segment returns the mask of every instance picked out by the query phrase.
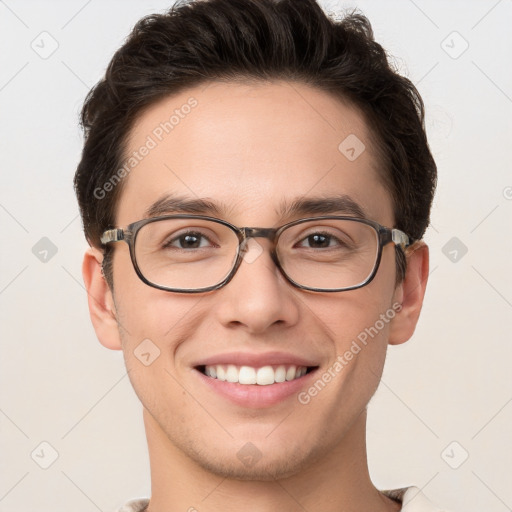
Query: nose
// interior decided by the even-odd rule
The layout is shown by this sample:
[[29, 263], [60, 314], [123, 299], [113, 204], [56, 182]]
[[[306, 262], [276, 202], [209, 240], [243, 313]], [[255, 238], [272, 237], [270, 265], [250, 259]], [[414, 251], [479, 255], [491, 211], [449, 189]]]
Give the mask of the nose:
[[293, 326], [299, 319], [300, 300], [297, 296], [299, 292], [283, 277], [272, 259], [269, 248], [272, 246], [271, 241], [251, 238], [248, 242], [246, 251], [242, 262], [235, 275], [230, 282], [218, 291], [216, 309], [219, 320], [224, 325], [231, 328], [237, 326], [250, 333], [256, 334], [264, 332], [270, 328]]

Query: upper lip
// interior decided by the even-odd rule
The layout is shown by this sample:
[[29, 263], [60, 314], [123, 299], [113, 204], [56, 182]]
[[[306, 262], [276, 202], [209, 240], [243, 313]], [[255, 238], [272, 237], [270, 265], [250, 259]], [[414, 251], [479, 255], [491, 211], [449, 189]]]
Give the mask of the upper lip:
[[319, 365], [311, 359], [288, 353], [280, 352], [252, 353], [236, 352], [230, 352], [211, 356], [200, 360], [193, 364], [194, 367], [201, 366], [226, 365], [231, 364], [237, 366], [248, 366], [256, 368], [273, 365], [290, 365], [312, 367]]

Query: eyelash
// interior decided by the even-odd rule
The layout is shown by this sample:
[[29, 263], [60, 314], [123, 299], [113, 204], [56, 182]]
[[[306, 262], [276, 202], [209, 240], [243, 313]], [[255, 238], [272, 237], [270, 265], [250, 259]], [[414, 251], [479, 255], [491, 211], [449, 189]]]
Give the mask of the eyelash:
[[[210, 244], [214, 245], [212, 241], [204, 234], [197, 231], [188, 231], [175, 235], [174, 235], [169, 239], [162, 244], [162, 248], [165, 249], [172, 247], [173, 242], [179, 241], [182, 237], [186, 237], [188, 235], [193, 235], [201, 239], [207, 240]], [[176, 249], [187, 250], [186, 248], [182, 247], [175, 247]]]
[[[320, 236], [325, 237], [329, 239], [329, 241], [333, 241], [337, 242], [337, 245], [342, 246], [348, 246], [348, 244], [333, 234], [328, 232], [322, 231], [314, 231], [302, 237], [298, 244], [300, 244], [307, 240], [309, 238], [315, 236]], [[328, 247], [332, 247], [330, 244]]]

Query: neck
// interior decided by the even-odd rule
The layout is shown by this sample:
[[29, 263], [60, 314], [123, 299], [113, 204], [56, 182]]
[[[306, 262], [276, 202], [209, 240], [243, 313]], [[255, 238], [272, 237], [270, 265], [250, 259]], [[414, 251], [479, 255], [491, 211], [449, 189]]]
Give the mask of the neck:
[[213, 473], [202, 467], [171, 443], [154, 418], [144, 408], [144, 418], [150, 458], [152, 494], [147, 512], [218, 512], [233, 512], [249, 508], [252, 512], [273, 512], [284, 510], [291, 512], [302, 512], [306, 510], [321, 510], [325, 512], [358, 512], [365, 509], [374, 512], [388, 512], [401, 510], [399, 504], [386, 497], [373, 486], [368, 472], [366, 446], [366, 410], [359, 416], [344, 436], [341, 442], [304, 469], [291, 476], [264, 481], [230, 479]]

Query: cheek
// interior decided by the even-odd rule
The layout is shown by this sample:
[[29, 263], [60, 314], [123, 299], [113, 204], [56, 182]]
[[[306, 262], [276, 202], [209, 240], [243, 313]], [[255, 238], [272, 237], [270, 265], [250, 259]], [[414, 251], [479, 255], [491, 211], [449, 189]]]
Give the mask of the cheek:
[[195, 295], [175, 294], [153, 288], [144, 283], [137, 275], [130, 259], [128, 247], [124, 247], [126, 251], [117, 253], [113, 262], [114, 294], [116, 309], [121, 331], [124, 331], [125, 342], [133, 344], [148, 338], [159, 344], [166, 343], [172, 338], [171, 334], [175, 328], [188, 321], [187, 317], [193, 315], [194, 307], [201, 298]]
[[362, 382], [372, 381], [380, 375], [385, 358], [390, 324], [395, 314], [395, 310], [391, 307], [388, 300], [383, 300], [382, 295], [363, 288], [357, 292], [346, 292], [354, 294], [337, 306], [331, 305], [322, 309], [323, 319], [331, 334], [335, 353], [331, 363], [336, 366], [334, 370], [336, 374], [343, 375], [342, 380]]
[[381, 264], [379, 271], [372, 281], [364, 287], [359, 289], [338, 293], [317, 295], [308, 297], [308, 306], [315, 314], [316, 319], [322, 324], [332, 340], [336, 348], [337, 354], [343, 353], [350, 348], [353, 341], [359, 341], [361, 345], [368, 341], [366, 347], [376, 346], [386, 346], [390, 322], [396, 313], [392, 303], [395, 279], [395, 268], [389, 264], [387, 257]]
[[176, 354], [181, 344], [196, 332], [199, 323], [196, 306], [200, 299], [196, 297], [177, 297], [172, 294], [151, 288], [141, 283], [147, 290], [141, 288], [135, 293], [120, 286], [118, 292], [117, 305], [124, 359], [129, 378], [136, 394], [141, 402], [148, 410], [155, 414], [168, 414], [176, 410], [186, 411], [191, 401], [181, 384], [184, 376], [182, 368], [177, 367]]
[[176, 370], [176, 353], [183, 341], [194, 335], [201, 322], [199, 303], [202, 297], [195, 295], [174, 294], [156, 289], [145, 284], [138, 278], [129, 259], [120, 254], [118, 260], [114, 264], [114, 292], [116, 311], [122, 343], [124, 360], [132, 384], [140, 400], [150, 408], [152, 403], [156, 401], [155, 390], [160, 390], [164, 393], [171, 393], [173, 400], [182, 400], [179, 386], [173, 386], [173, 376]]
[[315, 381], [299, 395], [299, 402], [315, 413], [310, 415], [313, 421], [324, 425], [325, 436], [341, 436], [365, 409], [378, 386], [385, 360], [390, 318], [387, 301], [382, 300], [382, 294], [365, 288], [348, 292], [343, 299], [339, 298], [336, 302], [325, 298], [322, 308], [314, 309], [332, 341], [332, 354], [326, 367], [322, 368]]
[[369, 399], [378, 384], [385, 361], [390, 325], [397, 312], [397, 304], [393, 305], [393, 297], [395, 277], [394, 259], [383, 255], [383, 260], [376, 276], [366, 287], [337, 294], [309, 295], [307, 307], [314, 312], [315, 322], [323, 326], [324, 333], [332, 340], [332, 354], [325, 380], [337, 382], [333, 387], [338, 389], [330, 398], [347, 400], [347, 396], [359, 400]]
[[193, 335], [200, 324], [199, 311], [198, 305], [201, 299], [194, 295], [178, 297], [174, 294], [147, 287], [147, 290], [139, 290], [138, 293], [127, 292], [123, 299], [123, 290], [119, 290], [116, 299], [116, 304], [123, 341], [123, 349], [128, 352], [144, 350], [139, 345], [144, 342], [149, 346], [153, 343], [161, 353], [160, 359], [174, 365], [174, 356], [180, 344]]

